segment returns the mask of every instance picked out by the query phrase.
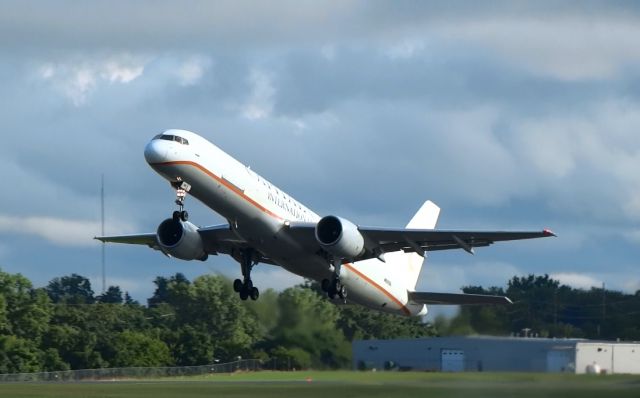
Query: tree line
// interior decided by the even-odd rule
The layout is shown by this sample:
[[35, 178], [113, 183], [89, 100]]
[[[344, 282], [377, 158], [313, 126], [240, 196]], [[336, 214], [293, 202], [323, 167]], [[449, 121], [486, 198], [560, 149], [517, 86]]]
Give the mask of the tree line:
[[429, 336], [435, 334], [433, 328], [419, 319], [398, 317], [373, 311], [357, 306], [337, 306], [330, 303], [316, 284], [308, 283], [279, 292], [268, 290], [262, 293], [259, 301], [241, 301], [233, 291], [230, 281], [220, 276], [206, 275], [190, 280], [180, 273], [167, 277], [158, 276], [155, 280], [155, 292], [144, 305], [134, 300], [117, 286], [111, 286], [102, 294], [95, 294], [88, 279], [76, 274], [55, 278], [45, 287], [36, 288], [23, 275], [0, 272], [0, 373], [52, 371], [114, 367], [187, 366], [232, 361], [239, 357], [261, 359], [267, 368], [349, 368], [351, 361], [351, 343], [352, 339], [411, 337]]
[[506, 288], [496, 287], [467, 286], [463, 288], [464, 293], [506, 295], [513, 301], [513, 305], [503, 306], [487, 306], [463, 307], [457, 316], [450, 320], [436, 318], [435, 327], [441, 334], [475, 334], [533, 336], [563, 338], [579, 338], [636, 341], [640, 340], [640, 289], [633, 294], [593, 287], [588, 289], [576, 289], [563, 284], [547, 275], [530, 275], [509, 279]]
[[385, 314], [358, 306], [336, 306], [328, 301], [317, 283], [310, 282], [281, 291], [265, 290], [258, 301], [241, 301], [233, 291], [230, 281], [219, 275], [204, 275], [190, 280], [180, 273], [167, 277], [156, 277], [154, 294], [142, 305], [116, 286], [111, 286], [102, 294], [95, 294], [88, 279], [76, 274], [55, 278], [42, 288], [36, 288], [23, 275], [5, 273], [0, 270], [0, 373], [51, 371], [114, 367], [187, 366], [231, 361], [239, 358], [260, 358], [267, 368], [329, 369], [351, 367], [351, 342], [355, 339], [382, 339], [474, 334], [538, 336], [543, 337], [578, 337], [604, 339], [640, 340], [640, 291], [631, 294], [595, 288], [588, 290], [571, 288], [546, 275], [514, 277], [504, 287], [464, 286], [465, 293], [508, 295], [515, 303], [508, 306], [463, 306], [453, 318], [437, 317], [434, 322]]

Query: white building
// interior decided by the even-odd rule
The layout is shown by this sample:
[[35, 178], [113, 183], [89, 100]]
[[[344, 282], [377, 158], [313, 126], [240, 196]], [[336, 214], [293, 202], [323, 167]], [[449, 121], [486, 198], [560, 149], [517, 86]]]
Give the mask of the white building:
[[360, 340], [353, 343], [353, 365], [355, 369], [407, 369], [433, 371], [490, 371], [521, 372], [561, 372], [584, 373], [598, 370], [602, 373], [623, 373], [640, 374], [640, 343], [628, 343], [584, 340], [580, 339], [558, 339], [476, 336], [472, 337], [446, 337], [386, 340]]

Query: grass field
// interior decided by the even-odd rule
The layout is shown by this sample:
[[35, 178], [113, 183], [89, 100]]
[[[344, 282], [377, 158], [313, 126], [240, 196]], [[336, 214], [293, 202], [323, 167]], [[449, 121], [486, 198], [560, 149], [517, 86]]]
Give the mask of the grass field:
[[640, 397], [640, 376], [623, 376], [617, 375], [597, 376], [548, 374], [466, 373], [450, 374], [409, 372], [405, 373], [389, 372], [268, 372], [262, 372], [155, 380], [86, 382], [76, 383], [12, 383], [0, 384], [0, 397], [78, 397], [109, 398], [150, 397], [156, 398], [175, 397], [237, 397], [266, 398], [273, 397], [284, 398], [293, 397], [311, 398], [386, 397], [463, 397], [467, 398], [486, 397], [494, 398], [517, 397], [613, 397], [617, 398]]

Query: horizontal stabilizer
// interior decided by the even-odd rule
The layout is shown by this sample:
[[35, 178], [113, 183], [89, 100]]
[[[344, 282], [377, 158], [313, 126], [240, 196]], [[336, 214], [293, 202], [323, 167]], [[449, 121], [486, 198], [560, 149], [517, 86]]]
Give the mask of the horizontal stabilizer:
[[419, 304], [442, 305], [484, 305], [507, 304], [512, 304], [512, 301], [508, 297], [504, 296], [485, 295], [473, 294], [440, 293], [428, 292], [409, 292], [409, 299]]

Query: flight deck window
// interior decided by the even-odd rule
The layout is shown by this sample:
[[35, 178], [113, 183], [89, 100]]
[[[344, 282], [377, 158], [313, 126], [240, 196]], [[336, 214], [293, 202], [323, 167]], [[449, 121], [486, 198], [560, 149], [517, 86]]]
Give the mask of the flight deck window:
[[160, 135], [155, 136], [154, 139], [160, 139], [164, 140], [173, 141], [180, 143], [184, 145], [189, 145], [189, 141], [181, 137], [173, 135], [160, 134]]

